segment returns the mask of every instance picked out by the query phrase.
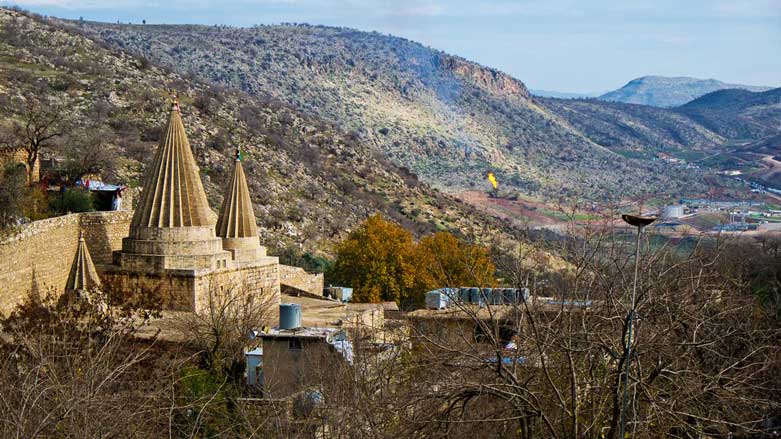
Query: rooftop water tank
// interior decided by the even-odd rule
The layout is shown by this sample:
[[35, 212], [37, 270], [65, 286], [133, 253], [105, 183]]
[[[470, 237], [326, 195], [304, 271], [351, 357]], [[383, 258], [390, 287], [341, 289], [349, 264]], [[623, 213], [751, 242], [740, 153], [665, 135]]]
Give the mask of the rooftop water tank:
[[279, 315], [280, 318], [279, 323], [279, 328], [282, 330], [296, 329], [301, 327], [301, 304], [280, 304]]
[[427, 292], [425, 298], [426, 308], [431, 309], [443, 309], [447, 308], [449, 299], [442, 289]]
[[520, 291], [520, 295], [519, 299], [524, 302], [528, 300], [530, 296], [530, 292], [529, 288], [521, 288]]
[[493, 304], [494, 289], [492, 288], [483, 288], [482, 291], [482, 297], [480, 298], [484, 298], [484, 301], [489, 304]]
[[469, 295], [468, 302], [470, 303], [477, 304], [481, 302], [481, 293], [479, 288], [469, 288]]
[[459, 290], [459, 301], [462, 303], [469, 303], [470, 294], [469, 290], [471, 289], [465, 287], [461, 287]]

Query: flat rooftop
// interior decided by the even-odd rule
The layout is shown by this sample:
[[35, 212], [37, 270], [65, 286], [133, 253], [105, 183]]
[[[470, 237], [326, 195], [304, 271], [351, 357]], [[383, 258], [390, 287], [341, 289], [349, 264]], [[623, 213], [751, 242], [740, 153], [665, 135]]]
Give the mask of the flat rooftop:
[[381, 304], [357, 303], [359, 304], [347, 303], [343, 303], [326, 299], [319, 299], [303, 296], [295, 296], [282, 294], [281, 299], [282, 303], [289, 303], [300, 304], [302, 309], [302, 327], [324, 328], [331, 327], [341, 327], [345, 321], [352, 320], [357, 316], [365, 312], [374, 310], [381, 311], [385, 311], [385, 306]]
[[[455, 304], [443, 309], [420, 309], [407, 313], [407, 317], [421, 319], [463, 319], [475, 317], [486, 320], [491, 319], [512, 319], [525, 310], [523, 303], [515, 304], [488, 304], [482, 307], [471, 303], [464, 303], [459, 305]], [[575, 300], [538, 296], [530, 296], [527, 302], [530, 309], [539, 311], [552, 312], [579, 310], [588, 310], [593, 306], [597, 306], [600, 302], [592, 300]]]
[[328, 328], [304, 327], [293, 329], [282, 329], [275, 327], [266, 332], [261, 332], [256, 335], [260, 338], [297, 338], [320, 339], [327, 339], [332, 336], [339, 333], [341, 330], [337, 328]]

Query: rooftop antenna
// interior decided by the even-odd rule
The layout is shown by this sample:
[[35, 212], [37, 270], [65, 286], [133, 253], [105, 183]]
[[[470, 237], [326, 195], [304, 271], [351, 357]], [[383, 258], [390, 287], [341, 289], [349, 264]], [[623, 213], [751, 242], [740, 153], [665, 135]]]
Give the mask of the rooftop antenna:
[[631, 226], [637, 228], [636, 238], [635, 259], [633, 286], [631, 296], [631, 305], [627, 317], [628, 325], [625, 360], [625, 366], [623, 388], [623, 402], [621, 412], [619, 438], [624, 438], [627, 407], [629, 374], [630, 370], [633, 340], [633, 322], [635, 318], [636, 298], [637, 283], [639, 267], [641, 237], [645, 227], [656, 221], [657, 217], [645, 217], [637, 215], [622, 214], [622, 220]]

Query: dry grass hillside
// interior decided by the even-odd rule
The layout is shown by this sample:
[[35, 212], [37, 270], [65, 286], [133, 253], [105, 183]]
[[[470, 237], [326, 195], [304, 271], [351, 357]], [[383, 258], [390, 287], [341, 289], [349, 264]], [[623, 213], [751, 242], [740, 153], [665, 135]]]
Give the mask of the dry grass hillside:
[[454, 230], [475, 237], [485, 236], [494, 222], [417, 180], [415, 175], [374, 152], [371, 143], [314, 116], [307, 116], [272, 98], [264, 98], [208, 84], [190, 75], [182, 75], [56, 26], [47, 20], [0, 8], [0, 125], [6, 125], [19, 115], [26, 102], [39, 101], [45, 105], [61, 108], [72, 133], [94, 123], [103, 129], [104, 148], [111, 153], [113, 163], [105, 179], [137, 187], [145, 165], [151, 161], [165, 118], [172, 89], [181, 97], [184, 120], [213, 210], [220, 206], [223, 187], [229, 175], [233, 150], [239, 145], [244, 152], [244, 164], [263, 241], [275, 251], [292, 248], [297, 252], [329, 252], [333, 243], [370, 214], [378, 211], [419, 233], [440, 229]]
[[670, 172], [658, 163], [620, 154], [613, 151], [637, 147], [654, 149], [660, 144], [683, 149], [712, 145], [722, 140], [719, 136], [681, 116], [662, 111], [651, 113], [652, 120], [642, 120], [637, 130], [631, 125], [644, 116], [608, 104], [601, 111], [618, 114], [627, 123], [611, 123], [607, 135], [593, 135], [600, 127], [591, 126], [587, 118], [574, 121], [554, 102], [532, 97], [522, 82], [500, 72], [401, 38], [341, 28], [303, 25], [258, 26], [250, 28], [183, 25], [129, 25], [83, 22], [63, 23], [111, 46], [126, 49], [183, 73], [187, 72], [259, 96], [271, 96], [308, 114], [314, 114], [334, 123], [372, 145], [398, 165], [409, 168], [427, 182], [450, 191], [462, 191], [482, 182], [487, 171], [492, 170], [504, 186], [538, 198], [564, 198], [615, 199], [645, 191], [677, 193], [702, 189], [698, 175], [686, 176]]

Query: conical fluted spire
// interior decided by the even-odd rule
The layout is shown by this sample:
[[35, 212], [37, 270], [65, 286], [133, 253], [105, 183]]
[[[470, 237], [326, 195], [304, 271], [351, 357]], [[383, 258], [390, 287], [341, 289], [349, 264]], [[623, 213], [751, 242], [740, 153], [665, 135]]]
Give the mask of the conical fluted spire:
[[80, 234], [78, 246], [76, 254], [74, 258], [65, 290], [69, 292], [82, 291], [90, 291], [100, 287], [101, 283], [85, 242], [82, 231]]
[[225, 238], [239, 238], [252, 237], [257, 239], [258, 235], [256, 221], [245, 176], [243, 169], [240, 150], [237, 150], [234, 168], [231, 176], [229, 185], [220, 211], [216, 228], [216, 233], [218, 237]]
[[182, 122], [178, 101], [174, 101], [169, 120], [151, 167], [145, 176], [143, 191], [131, 224], [131, 237], [137, 228], [163, 228], [189, 226], [210, 226], [208, 201], [199, 175], [199, 171]]

